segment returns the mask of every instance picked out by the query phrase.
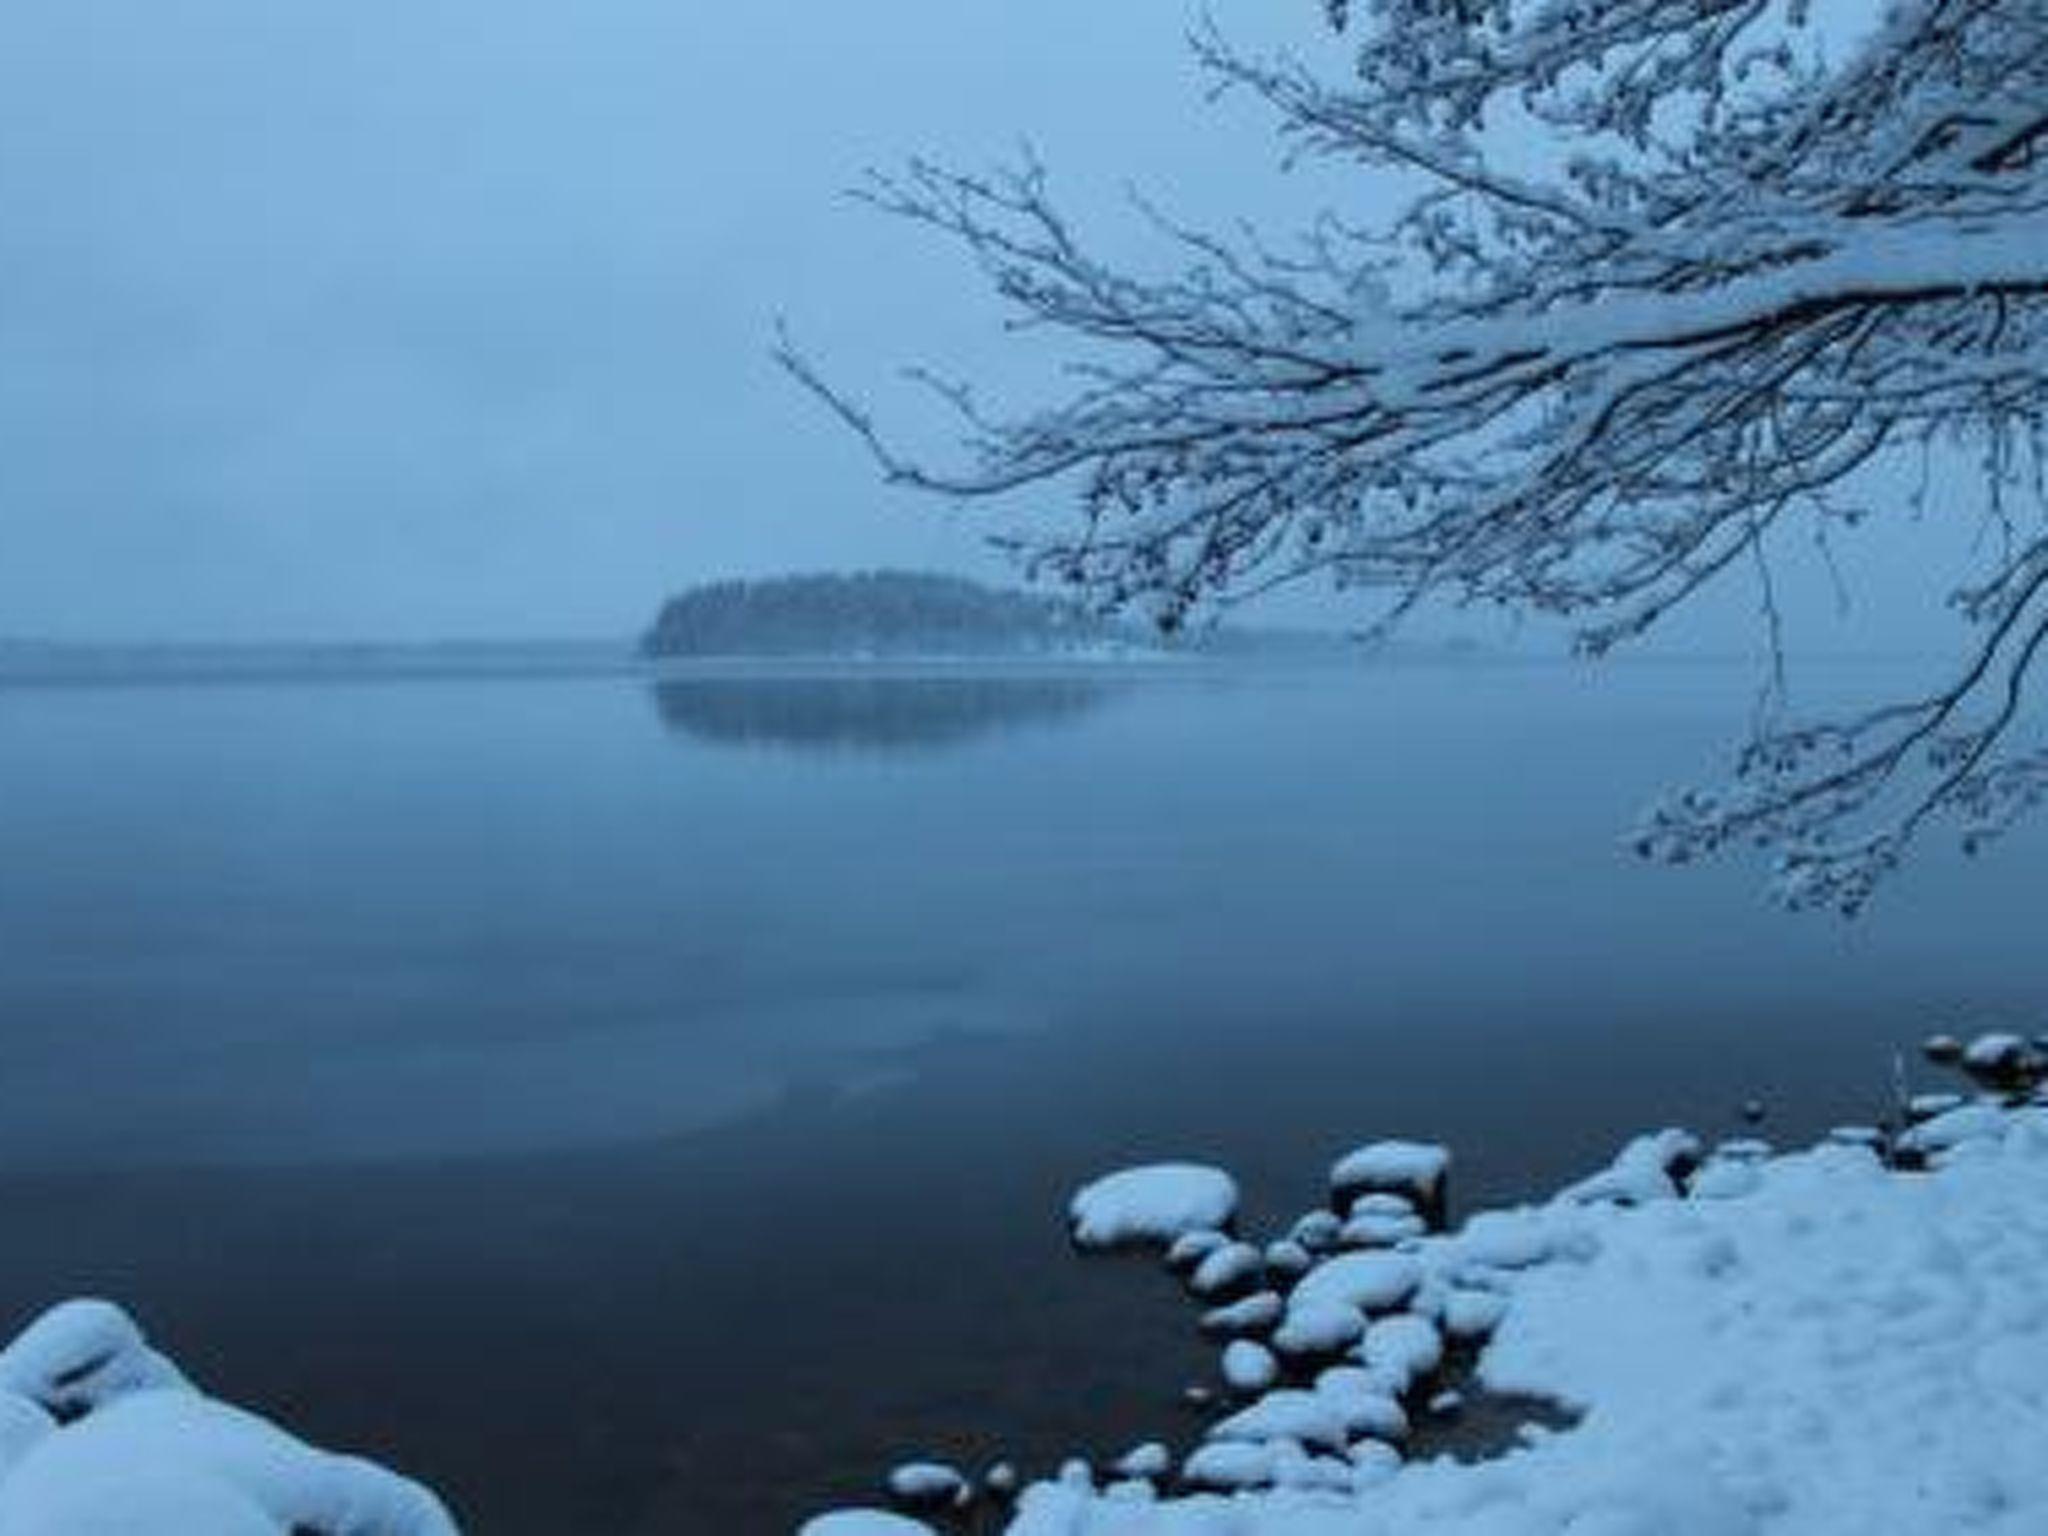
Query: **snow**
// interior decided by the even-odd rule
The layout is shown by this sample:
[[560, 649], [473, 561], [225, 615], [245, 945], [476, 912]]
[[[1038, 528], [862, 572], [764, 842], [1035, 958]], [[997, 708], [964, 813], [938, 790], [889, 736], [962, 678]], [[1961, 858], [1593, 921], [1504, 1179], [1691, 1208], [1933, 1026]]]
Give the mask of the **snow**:
[[1229, 1305], [1211, 1310], [1202, 1317], [1200, 1327], [1206, 1332], [1232, 1336], [1268, 1332], [1278, 1324], [1285, 1311], [1285, 1301], [1278, 1292], [1260, 1291]]
[[1075, 1194], [1069, 1207], [1075, 1241], [1086, 1248], [1103, 1248], [1143, 1243], [1169, 1244], [1188, 1233], [1227, 1226], [1237, 1210], [1238, 1190], [1235, 1181], [1222, 1170], [1198, 1164], [1164, 1163], [1121, 1170], [1091, 1183]]
[[1342, 1254], [1322, 1264], [1298, 1283], [1289, 1301], [1290, 1314], [1324, 1304], [1334, 1304], [1365, 1312], [1392, 1310], [1406, 1302], [1420, 1286], [1424, 1273], [1420, 1263], [1412, 1254], [1372, 1251]]
[[456, 1526], [437, 1500], [422, 1487], [363, 1461], [316, 1451], [261, 1420], [182, 1386], [146, 1386], [118, 1393], [74, 1422], [29, 1439], [18, 1411], [9, 1412], [8, 1441], [14, 1458], [0, 1482], [0, 1536], [150, 1536], [202, 1531], [209, 1536], [282, 1536], [303, 1532], [345, 1532], [352, 1536], [455, 1536]]
[[1169, 1267], [1179, 1270], [1192, 1270], [1211, 1253], [1228, 1245], [1231, 1240], [1225, 1233], [1212, 1229], [1203, 1228], [1186, 1232], [1174, 1239], [1167, 1249], [1166, 1260]]
[[1701, 1147], [1697, 1138], [1682, 1130], [1669, 1129], [1630, 1141], [1608, 1168], [1565, 1191], [1565, 1198], [1582, 1203], [1642, 1204], [1675, 1199], [1681, 1195], [1680, 1178], [1683, 1171], [1700, 1159]]
[[1262, 1392], [1274, 1385], [1279, 1376], [1279, 1366], [1271, 1350], [1252, 1341], [1240, 1340], [1229, 1345], [1223, 1352], [1221, 1367], [1224, 1378], [1233, 1391], [1246, 1394]]
[[1340, 1450], [1349, 1443], [1346, 1420], [1332, 1399], [1317, 1392], [1282, 1388], [1268, 1393], [1256, 1403], [1226, 1418], [1210, 1431], [1213, 1441], [1281, 1442]]
[[85, 1299], [61, 1303], [39, 1316], [0, 1352], [0, 1389], [35, 1402], [60, 1419], [73, 1419], [126, 1393], [153, 1388], [185, 1388], [188, 1384], [174, 1365], [150, 1348], [136, 1324], [120, 1308], [103, 1301]]
[[962, 1505], [971, 1500], [971, 1486], [965, 1475], [952, 1466], [932, 1461], [914, 1461], [899, 1465], [889, 1473], [885, 1483], [890, 1496], [906, 1506], [923, 1510], [941, 1510]]
[[1442, 1336], [1430, 1321], [1409, 1312], [1374, 1321], [1366, 1330], [1360, 1346], [1360, 1356], [1369, 1370], [1406, 1390], [1435, 1371], [1442, 1362], [1444, 1351]]
[[2003, 1032], [1989, 1032], [1978, 1035], [1970, 1041], [1963, 1051], [1962, 1060], [1966, 1066], [1980, 1070], [1997, 1070], [2028, 1055], [2028, 1043], [2019, 1035]]
[[1286, 1356], [1335, 1355], [1358, 1341], [1366, 1331], [1365, 1318], [1356, 1307], [1337, 1302], [1310, 1302], [1291, 1305], [1273, 1337], [1274, 1348]]
[[[1313, 1391], [1284, 1385], [1236, 1409], [1184, 1463], [1184, 1492], [1136, 1503], [1044, 1484], [1025, 1490], [1010, 1536], [1938, 1536], [2035, 1536], [2048, 1528], [2048, 1267], [2048, 1109], [1977, 1101], [1917, 1127], [1927, 1168], [1889, 1168], [1871, 1148], [1832, 1138], [1805, 1152], [1723, 1147], [1689, 1181], [1678, 1177], [1698, 1146], [1677, 1132], [1638, 1139], [1606, 1169], [1544, 1204], [1476, 1217], [1458, 1232], [1418, 1239], [1400, 1253], [1347, 1253], [1324, 1261], [1298, 1285], [1288, 1310], [1329, 1303], [1376, 1313], [1355, 1357], [1318, 1373]], [[1461, 1390], [1530, 1395], [1558, 1405], [1571, 1427], [1529, 1430], [1513, 1449], [1486, 1463], [1399, 1459], [1409, 1415], [1400, 1388], [1432, 1379], [1444, 1342], [1428, 1311], [1452, 1337], [1486, 1337], [1474, 1382]]]
[[1134, 1480], [1153, 1480], [1164, 1476], [1172, 1469], [1172, 1455], [1162, 1443], [1148, 1442], [1134, 1448], [1116, 1461], [1113, 1469], [1119, 1477]]
[[1451, 1159], [1449, 1151], [1440, 1145], [1402, 1140], [1385, 1140], [1359, 1147], [1336, 1162], [1330, 1170], [1329, 1183], [1335, 1195], [1381, 1192], [1410, 1195], [1423, 1204], [1438, 1196], [1447, 1175]]
[[1261, 1250], [1249, 1244], [1231, 1243], [1210, 1253], [1196, 1268], [1188, 1283], [1193, 1293], [1203, 1297], [1216, 1297], [1251, 1286], [1264, 1275], [1264, 1257]]
[[829, 1513], [810, 1520], [799, 1529], [798, 1536], [932, 1536], [931, 1528], [914, 1520], [881, 1511], [851, 1510]]

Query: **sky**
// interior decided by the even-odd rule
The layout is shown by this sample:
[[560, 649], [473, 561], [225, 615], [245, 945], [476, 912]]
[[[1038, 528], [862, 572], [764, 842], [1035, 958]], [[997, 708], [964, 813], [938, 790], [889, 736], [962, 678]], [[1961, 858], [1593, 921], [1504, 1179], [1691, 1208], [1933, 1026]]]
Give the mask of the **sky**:
[[[639, 629], [664, 593], [706, 577], [840, 566], [925, 565], [999, 574], [971, 518], [882, 486], [857, 447], [769, 361], [778, 314], [852, 385], [883, 387], [900, 365], [930, 360], [1001, 376], [1006, 344], [974, 275], [955, 253], [848, 200], [863, 171], [924, 152], [971, 167], [1005, 158], [1027, 138], [1056, 168], [1077, 210], [1128, 224], [1127, 182], [1194, 214], [1234, 214], [1286, 192], [1274, 144], [1249, 106], [1209, 108], [1184, 44], [1192, 10], [1177, 4], [899, 0], [878, 8], [770, 8], [614, 0], [15, 0], [0, 15], [0, 429], [0, 635], [192, 639], [618, 635]], [[1316, 40], [1313, 5], [1289, 25], [1266, 0], [1229, 0], [1216, 15], [1247, 41]]]
[[[784, 10], [637, 0], [9, 0], [0, 19], [0, 498], [0, 638], [191, 640], [614, 637], [638, 632], [667, 593], [703, 579], [834, 567], [921, 566], [1005, 575], [982, 541], [991, 517], [884, 487], [860, 447], [770, 361], [778, 316], [847, 388], [900, 409], [899, 368], [925, 362], [999, 387], [1033, 375], [967, 261], [937, 239], [861, 207], [846, 195], [866, 171], [922, 154], [971, 168], [1008, 159], [1026, 140], [1053, 169], [1060, 198], [1111, 251], [1138, 250], [1132, 186], [1190, 222], [1289, 225], [1326, 202], [1369, 222], [1390, 200], [1368, 176], [1286, 173], [1266, 116], [1254, 103], [1210, 100], [1184, 41], [1197, 9], [1185, 0], [1106, 6], [1095, 0], [894, 0], [885, 7]], [[1881, 536], [1854, 579], [1878, 625], [1851, 648], [1941, 633], [1921, 528]], [[1241, 44], [1298, 47], [1342, 65], [1313, 1], [1214, 0], [1210, 13]], [[1679, 645], [1754, 644], [1755, 592], [1734, 582], [1673, 630]], [[1781, 584], [1807, 610], [1832, 613], [1831, 578], [1795, 550]], [[1286, 612], [1341, 624], [1356, 610], [1313, 600]]]

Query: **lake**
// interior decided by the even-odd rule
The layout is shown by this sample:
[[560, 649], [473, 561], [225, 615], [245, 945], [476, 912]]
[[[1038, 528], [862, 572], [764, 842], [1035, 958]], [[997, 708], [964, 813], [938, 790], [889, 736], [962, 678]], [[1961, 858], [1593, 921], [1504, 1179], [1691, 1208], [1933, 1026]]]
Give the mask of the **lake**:
[[1170, 1282], [1147, 1262], [1076, 1260], [1061, 1226], [1067, 1192], [1109, 1165], [1169, 1155], [1221, 1160], [1245, 1179], [1253, 1218], [1278, 1221], [1314, 1203], [1330, 1156], [1386, 1134], [1449, 1140], [1459, 1202], [1532, 1196], [1653, 1123], [1730, 1132], [1743, 1099], [1767, 1100], [1766, 1133], [1794, 1139], [1884, 1108], [1895, 1054], [1932, 1028], [2032, 1022], [2042, 984], [2037, 835], [1967, 865], [1937, 848], [1853, 924], [1769, 909], [1754, 861], [1657, 870], [1621, 851], [1634, 812], [1660, 787], [1718, 762], [1754, 691], [1751, 668], [1702, 660], [1578, 666], [1477, 658], [1268, 668], [1196, 662], [1052, 667], [696, 667], [653, 678], [620, 665], [299, 669], [21, 678], [0, 686], [0, 1312], [9, 1326], [64, 1294], [120, 1299], [202, 1383], [325, 1444], [364, 1451], [431, 1482], [482, 1536], [782, 1531], [918, 1451], [1047, 1471], [1066, 1453], [1111, 1454], [1176, 1422], [1178, 1391], [1212, 1367]]

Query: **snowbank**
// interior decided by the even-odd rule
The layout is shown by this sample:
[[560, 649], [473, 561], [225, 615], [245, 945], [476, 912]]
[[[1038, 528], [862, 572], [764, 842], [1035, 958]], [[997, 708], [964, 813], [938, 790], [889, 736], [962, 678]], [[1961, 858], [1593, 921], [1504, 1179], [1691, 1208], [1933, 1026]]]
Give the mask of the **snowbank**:
[[456, 1527], [444, 1507], [423, 1487], [361, 1460], [317, 1451], [254, 1416], [205, 1397], [152, 1348], [126, 1313], [104, 1302], [76, 1301], [53, 1308], [0, 1352], [0, 1536], [455, 1536]]

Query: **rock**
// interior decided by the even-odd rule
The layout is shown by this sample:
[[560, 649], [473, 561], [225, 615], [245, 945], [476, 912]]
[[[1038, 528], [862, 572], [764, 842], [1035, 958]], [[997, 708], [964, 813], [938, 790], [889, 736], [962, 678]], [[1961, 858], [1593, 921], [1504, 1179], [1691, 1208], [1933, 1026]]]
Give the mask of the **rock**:
[[1507, 1313], [1509, 1304], [1507, 1298], [1499, 1293], [1469, 1288], [1452, 1289], [1446, 1299], [1442, 1321], [1445, 1332], [1451, 1339], [1463, 1342], [1483, 1340], [1494, 1332]]
[[1284, 1239], [1269, 1244], [1264, 1252], [1265, 1266], [1269, 1273], [1284, 1279], [1292, 1280], [1306, 1273], [1314, 1266], [1315, 1257], [1307, 1247], [1291, 1239]]
[[1566, 1189], [1560, 1198], [1578, 1203], [1633, 1206], [1680, 1198], [1685, 1183], [1700, 1166], [1703, 1148], [1698, 1138], [1683, 1130], [1670, 1129], [1633, 1138], [1606, 1169]]
[[2003, 1092], [2030, 1088], [2042, 1075], [2042, 1062], [2028, 1042], [2018, 1035], [2001, 1032], [1976, 1035], [1965, 1048], [1961, 1063], [1963, 1070], [1983, 1087]]
[[1322, 1254], [1338, 1247], [1343, 1221], [1334, 1211], [1318, 1210], [1306, 1214], [1299, 1218], [1290, 1230], [1290, 1239], [1313, 1254]]
[[1333, 1210], [1344, 1211], [1361, 1195], [1389, 1193], [1407, 1197], [1432, 1228], [1442, 1227], [1446, 1213], [1450, 1152], [1440, 1145], [1399, 1140], [1387, 1140], [1364, 1145], [1340, 1158], [1330, 1169], [1329, 1182]]
[[1191, 1454], [1183, 1465], [1181, 1474], [1182, 1482], [1191, 1488], [1226, 1493], [1249, 1491], [1272, 1486], [1275, 1474], [1276, 1452], [1271, 1445], [1253, 1442], [1222, 1442], [1206, 1444]]
[[1398, 1443], [1406, 1440], [1411, 1432], [1407, 1412], [1376, 1373], [1354, 1365], [1333, 1367], [1320, 1373], [1315, 1380], [1315, 1390], [1336, 1408], [1350, 1436], [1369, 1436], [1383, 1442]]
[[1122, 1478], [1155, 1481], [1164, 1477], [1172, 1470], [1172, 1456], [1167, 1447], [1156, 1442], [1149, 1442], [1131, 1450], [1114, 1463], [1113, 1470]]
[[1336, 1356], [1360, 1340], [1366, 1332], [1365, 1317], [1356, 1307], [1337, 1301], [1312, 1302], [1291, 1305], [1273, 1335], [1272, 1346], [1280, 1354], [1297, 1360]]
[[1314, 1391], [1282, 1388], [1270, 1392], [1212, 1428], [1211, 1442], [1245, 1441], [1259, 1443], [1284, 1442], [1299, 1446], [1324, 1448], [1341, 1451], [1350, 1443], [1344, 1418], [1330, 1399]]
[[1940, 1033], [1927, 1037], [1922, 1044], [1922, 1055], [1932, 1064], [1940, 1066], [1954, 1066], [1961, 1063], [1965, 1048], [1963, 1042], [1955, 1036], [1947, 1033]]
[[1020, 1473], [1010, 1461], [999, 1461], [988, 1468], [982, 1478], [982, 1487], [987, 1496], [996, 1501], [1006, 1503], [1015, 1499], [1021, 1484]]
[[1246, 1243], [1231, 1243], [1208, 1254], [1196, 1268], [1188, 1283], [1193, 1293], [1202, 1298], [1225, 1298], [1252, 1291], [1263, 1277], [1264, 1259], [1260, 1250]]
[[1167, 1265], [1175, 1271], [1190, 1272], [1211, 1253], [1228, 1245], [1232, 1241], [1226, 1233], [1212, 1229], [1200, 1229], [1183, 1234], [1169, 1245], [1165, 1258]]
[[1221, 1367], [1225, 1381], [1232, 1391], [1240, 1395], [1254, 1395], [1270, 1389], [1279, 1379], [1279, 1365], [1271, 1350], [1255, 1342], [1240, 1340], [1230, 1345], [1223, 1353]]
[[943, 1513], [965, 1508], [972, 1500], [972, 1488], [967, 1478], [953, 1466], [933, 1461], [912, 1461], [897, 1466], [886, 1476], [885, 1487], [892, 1503], [908, 1513]]
[[1422, 1283], [1422, 1266], [1411, 1256], [1395, 1252], [1369, 1251], [1338, 1255], [1323, 1262], [1296, 1285], [1289, 1302], [1290, 1310], [1322, 1303], [1339, 1303], [1367, 1313], [1392, 1311], [1406, 1304]]
[[1124, 1169], [1096, 1180], [1079, 1190], [1070, 1200], [1069, 1215], [1074, 1242], [1087, 1249], [1153, 1243], [1165, 1246], [1193, 1231], [1224, 1228], [1235, 1215], [1239, 1197], [1236, 1182], [1223, 1170], [1198, 1164], [1164, 1163]]
[[854, 1509], [831, 1512], [808, 1521], [799, 1529], [798, 1536], [933, 1536], [932, 1529], [923, 1523], [886, 1512]]
[[1260, 1291], [1229, 1305], [1211, 1310], [1202, 1317], [1200, 1325], [1203, 1332], [1216, 1336], [1234, 1337], [1267, 1334], [1278, 1324], [1285, 1310], [1283, 1298], [1275, 1291]]
[[1442, 1364], [1444, 1352], [1443, 1337], [1432, 1323], [1411, 1313], [1403, 1313], [1377, 1320], [1368, 1327], [1360, 1346], [1360, 1356], [1367, 1370], [1391, 1382], [1398, 1382], [1403, 1393], [1435, 1373]]

